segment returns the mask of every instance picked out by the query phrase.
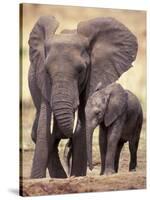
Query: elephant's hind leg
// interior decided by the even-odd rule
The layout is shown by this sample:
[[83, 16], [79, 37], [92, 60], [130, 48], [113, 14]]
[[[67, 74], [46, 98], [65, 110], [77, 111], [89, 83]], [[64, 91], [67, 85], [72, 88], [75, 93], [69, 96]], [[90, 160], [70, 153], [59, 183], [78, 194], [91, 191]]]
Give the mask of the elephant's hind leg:
[[134, 142], [136, 143], [129, 142], [130, 157], [129, 171], [136, 171], [137, 161], [137, 155], [138, 141]]
[[143, 118], [142, 113], [138, 118], [137, 120], [136, 127], [134, 130], [134, 134], [132, 138], [129, 142], [130, 158], [129, 171], [136, 171], [137, 163], [137, 152], [140, 136], [142, 126]]
[[118, 143], [115, 157], [115, 164], [114, 165], [116, 166], [114, 166], [116, 174], [118, 172], [119, 164], [119, 162], [120, 154], [124, 144], [124, 142], [120, 140]]
[[129, 146], [130, 154], [130, 158], [129, 171], [136, 171], [137, 163], [137, 152], [139, 140], [134, 140], [136, 141], [129, 141]]

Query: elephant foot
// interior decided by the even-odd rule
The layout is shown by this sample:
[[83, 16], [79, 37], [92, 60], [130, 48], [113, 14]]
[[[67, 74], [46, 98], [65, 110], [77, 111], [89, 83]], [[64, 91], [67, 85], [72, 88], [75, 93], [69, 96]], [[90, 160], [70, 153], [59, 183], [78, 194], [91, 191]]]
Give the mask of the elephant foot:
[[51, 178], [67, 178], [67, 175], [60, 161], [59, 157], [57, 153], [54, 153], [51, 158], [50, 160], [49, 158], [48, 168], [49, 174]]
[[30, 179], [37, 179], [46, 178], [45, 174], [44, 176], [42, 175], [38, 175], [34, 176], [36, 175], [32, 175], [31, 174]]
[[129, 169], [130, 172], [136, 172], [136, 168], [132, 169]]
[[64, 173], [56, 173], [58, 172], [54, 173], [51, 172], [50, 177], [53, 178], [64, 178], [62, 179], [67, 178], [67, 175]]
[[104, 175], [104, 170], [102, 170], [101, 169], [100, 176]]
[[46, 176], [46, 169], [41, 171], [39, 170], [37, 170], [33, 169], [35, 170], [32, 169], [30, 177], [32, 179], [45, 178]]
[[56, 160], [55, 163], [53, 159], [52, 162], [49, 162], [48, 167], [49, 174], [51, 178], [67, 178], [67, 175], [60, 162], [60, 160]]
[[116, 172], [112, 169], [106, 169], [104, 173], [104, 175], [108, 176], [114, 174]]
[[56, 162], [55, 165], [50, 165], [49, 163], [48, 168], [49, 174], [51, 178], [64, 178], [62, 179], [67, 178], [67, 175], [64, 169], [60, 163], [58, 162]]

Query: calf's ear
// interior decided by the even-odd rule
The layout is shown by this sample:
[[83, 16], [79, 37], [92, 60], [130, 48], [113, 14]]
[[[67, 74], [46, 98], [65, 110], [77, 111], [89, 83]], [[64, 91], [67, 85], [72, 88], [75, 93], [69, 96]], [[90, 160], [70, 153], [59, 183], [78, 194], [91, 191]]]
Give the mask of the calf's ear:
[[127, 95], [125, 91], [121, 86], [120, 84], [114, 84], [112, 88], [111, 87], [110, 95], [107, 106], [105, 112], [104, 119], [104, 123], [106, 127], [110, 126], [119, 116], [124, 113], [127, 107]]

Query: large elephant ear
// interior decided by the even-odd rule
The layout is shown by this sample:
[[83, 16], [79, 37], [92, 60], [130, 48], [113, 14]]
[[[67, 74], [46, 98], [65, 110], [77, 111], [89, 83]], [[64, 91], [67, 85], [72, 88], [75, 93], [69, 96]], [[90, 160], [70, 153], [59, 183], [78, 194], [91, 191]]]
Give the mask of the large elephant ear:
[[123, 73], [128, 70], [131, 66], [132, 62], [135, 60], [137, 52], [138, 46], [136, 37], [132, 34], [130, 30], [122, 24], [116, 20], [112, 18], [97, 18], [91, 20], [79, 23], [77, 29], [78, 33], [83, 35], [89, 39], [89, 49], [91, 60], [91, 73], [89, 89], [89, 96], [91, 95], [99, 82], [101, 82], [104, 87], [113, 82], [117, 80], [121, 75]]
[[31, 65], [31, 66], [35, 68], [36, 77], [37, 85], [39, 88], [43, 96], [48, 100], [50, 99], [49, 92], [50, 91], [47, 87], [51, 86], [50, 85], [50, 81], [45, 69], [45, 62], [46, 54], [45, 47], [47, 43], [47, 42], [52, 36], [55, 32], [59, 24], [53, 16], [43, 16], [41, 17], [40, 17], [34, 26], [30, 34], [29, 41], [29, 54]]
[[104, 116], [104, 123], [106, 127], [110, 126], [127, 108], [127, 101], [128, 97], [127, 94], [120, 84], [118, 84], [114, 83], [107, 87], [107, 91], [109, 94], [109, 98], [107, 104], [107, 105]]

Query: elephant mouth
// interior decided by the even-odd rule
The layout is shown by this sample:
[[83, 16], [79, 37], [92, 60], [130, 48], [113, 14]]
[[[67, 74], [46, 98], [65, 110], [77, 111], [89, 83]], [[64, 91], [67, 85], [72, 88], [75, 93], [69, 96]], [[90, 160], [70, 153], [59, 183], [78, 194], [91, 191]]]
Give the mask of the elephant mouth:
[[[68, 135], [67, 133], [67, 138], [69, 134], [70, 137], [72, 137], [75, 132], [77, 127], [78, 115], [78, 109], [76, 109], [73, 113], [73, 125], [72, 129]], [[53, 134], [54, 130], [54, 121], [55, 115], [52, 111], [51, 113], [51, 117], [50, 128], [50, 133]]]

